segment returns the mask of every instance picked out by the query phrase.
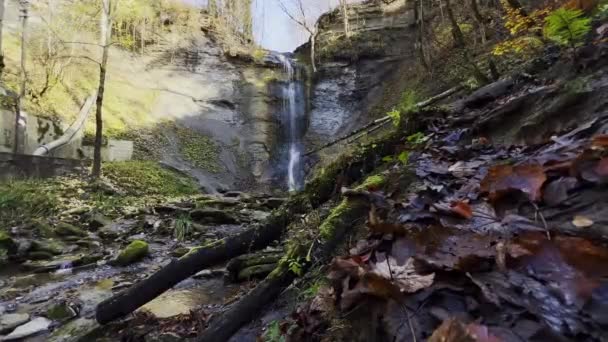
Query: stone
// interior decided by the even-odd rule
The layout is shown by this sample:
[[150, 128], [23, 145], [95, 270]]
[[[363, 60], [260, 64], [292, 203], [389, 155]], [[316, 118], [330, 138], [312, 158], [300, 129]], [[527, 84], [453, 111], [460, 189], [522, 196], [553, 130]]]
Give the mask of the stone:
[[89, 220], [89, 228], [92, 230], [97, 230], [103, 227], [110, 225], [112, 222], [110, 219], [99, 213], [95, 213], [93, 214], [92, 214]]
[[28, 253], [27, 258], [30, 260], [48, 260], [53, 259], [54, 255], [45, 251], [32, 251]]
[[252, 279], [257, 278], [261, 279], [265, 277], [276, 268], [276, 264], [263, 264], [261, 265], [257, 265], [245, 268], [238, 273], [237, 280], [240, 281], [244, 281]]
[[180, 247], [173, 249], [170, 253], [171, 256], [179, 258], [183, 256], [189, 252], [190, 250], [190, 248], [184, 247]]
[[216, 209], [208, 208], [203, 209], [196, 209], [190, 212], [191, 219], [201, 222], [209, 224], [234, 224], [238, 222], [236, 218], [228, 212]]
[[0, 249], [3, 249], [7, 251], [7, 254], [12, 254], [16, 252], [17, 252], [18, 245], [15, 242], [6, 232], [2, 231], [0, 231]]
[[52, 322], [52, 321], [46, 318], [42, 317], [38, 317], [23, 325], [19, 326], [11, 333], [3, 338], [2, 337], [2, 341], [11, 341], [20, 339], [44, 332], [48, 330]]
[[78, 314], [77, 308], [70, 305], [66, 302], [62, 302], [57, 304], [56, 304], [47, 309], [46, 313], [46, 317], [53, 320], [58, 321], [64, 321], [76, 317]]
[[21, 314], [14, 313], [10, 314], [4, 314], [0, 316], [0, 334], [5, 334], [9, 333], [15, 329], [15, 328], [28, 322], [30, 318], [29, 314]]
[[58, 236], [67, 237], [83, 237], [87, 235], [87, 233], [81, 229], [73, 225], [63, 222], [58, 224], [55, 228], [55, 232]]
[[136, 240], [132, 242], [119, 254], [114, 262], [117, 265], [122, 266], [126, 266], [142, 259], [149, 254], [149, 247], [147, 243], [140, 240]]
[[106, 228], [98, 230], [98, 234], [99, 236], [104, 239], [111, 240], [116, 238], [120, 235], [119, 234], [117, 231], [110, 229]]
[[39, 220], [34, 220], [32, 223], [31, 227], [32, 231], [36, 231], [41, 236], [49, 238], [55, 236], [55, 233], [51, 226], [47, 223]]
[[163, 333], [159, 335], [150, 334], [145, 336], [145, 342], [177, 342], [184, 341], [184, 338], [177, 334], [172, 332], [167, 332], [169, 333]]
[[276, 209], [280, 207], [287, 199], [285, 198], [281, 198], [271, 197], [273, 198], [269, 198], [263, 201], [263, 205], [266, 207], [270, 209]]
[[65, 247], [60, 243], [56, 241], [50, 240], [41, 240], [39, 241], [35, 240], [31, 242], [30, 252], [42, 252], [47, 253], [53, 255], [61, 255], [63, 252]]

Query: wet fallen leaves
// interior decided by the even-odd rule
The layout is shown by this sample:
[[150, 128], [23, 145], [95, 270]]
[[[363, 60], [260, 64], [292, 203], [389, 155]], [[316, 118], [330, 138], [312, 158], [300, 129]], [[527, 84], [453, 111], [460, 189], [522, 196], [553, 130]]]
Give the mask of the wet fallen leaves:
[[[331, 285], [331, 299], [342, 316], [355, 321], [354, 315], [363, 315], [375, 328], [372, 338], [395, 341], [426, 340], [435, 342], [486, 341], [608, 340], [608, 228], [605, 220], [597, 220], [598, 214], [608, 207], [608, 199], [579, 202], [586, 190], [601, 187], [608, 181], [608, 135], [580, 137], [593, 130], [594, 121], [541, 146], [500, 148], [489, 145], [456, 145], [449, 130], [435, 132], [434, 141], [427, 144], [424, 153], [412, 153], [409, 165], [418, 177], [418, 183], [403, 191], [400, 199], [391, 198], [393, 205], [381, 213], [373, 206], [368, 219], [368, 237], [356, 243], [348, 255], [335, 258], [328, 275]], [[567, 226], [556, 219], [567, 214]], [[358, 326], [352, 326], [352, 335], [357, 336]], [[469, 156], [460, 161], [456, 156]]]

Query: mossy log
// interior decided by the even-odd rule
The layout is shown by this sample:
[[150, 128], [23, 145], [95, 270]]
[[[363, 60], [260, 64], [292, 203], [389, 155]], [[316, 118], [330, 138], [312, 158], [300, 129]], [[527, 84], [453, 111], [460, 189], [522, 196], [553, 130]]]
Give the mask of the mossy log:
[[[267, 276], [265, 280], [258, 285], [216, 320], [212, 321], [208, 328], [195, 341], [226, 341], [244, 325], [258, 316], [260, 312], [266, 305], [277, 297], [285, 288], [289, 286], [296, 276], [289, 268], [290, 260], [305, 260], [308, 252], [313, 241], [290, 241], [289, 251], [286, 257], [280, 262], [275, 270]], [[357, 223], [366, 217], [370, 206], [369, 201], [362, 196], [344, 198], [340, 204], [335, 207], [319, 227], [319, 235], [321, 243], [314, 246], [312, 254], [315, 263], [327, 263], [338, 246]], [[379, 178], [374, 176], [372, 183], [376, 185]], [[362, 188], [368, 185], [367, 181], [357, 188]], [[304, 273], [310, 262], [301, 269]]]
[[347, 186], [358, 181], [382, 162], [381, 157], [394, 154], [399, 143], [404, 136], [404, 130], [398, 130], [357, 149], [352, 155], [343, 155], [327, 167], [305, 187], [304, 191], [292, 197], [278, 209], [274, 211], [265, 222], [248, 229], [236, 235], [197, 249], [178, 260], [172, 262], [155, 273], [126, 290], [104, 301], [97, 306], [96, 319], [102, 325], [129, 314], [183, 280], [204, 269], [242, 254], [261, 249], [280, 238], [293, 219], [323, 204], [339, 191], [342, 186]]

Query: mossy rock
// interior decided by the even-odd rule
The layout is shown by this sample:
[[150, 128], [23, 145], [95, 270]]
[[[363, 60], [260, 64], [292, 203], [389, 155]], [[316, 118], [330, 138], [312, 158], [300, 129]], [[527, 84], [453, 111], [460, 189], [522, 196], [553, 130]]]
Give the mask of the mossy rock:
[[56, 241], [50, 240], [42, 240], [40, 241], [32, 241], [32, 246], [31, 244], [30, 252], [44, 252], [53, 255], [58, 255], [62, 254], [65, 247], [64, 245]]
[[73, 225], [63, 222], [58, 224], [55, 228], [55, 232], [58, 236], [67, 237], [78, 237], [76, 236], [82, 237], [87, 236], [87, 233], [81, 229]]
[[238, 221], [231, 213], [227, 211], [209, 208], [203, 209], [196, 209], [190, 212], [190, 217], [194, 220], [198, 222], [212, 224], [234, 224], [238, 222]]
[[11, 237], [8, 233], [1, 231], [0, 232], [0, 250], [5, 250], [8, 254], [12, 254], [16, 252], [18, 248], [17, 244]]
[[171, 251], [171, 256], [179, 258], [187, 254], [190, 250], [190, 248], [184, 247], [180, 247]]
[[239, 272], [237, 277], [238, 281], [245, 281], [251, 279], [261, 279], [265, 277], [273, 271], [277, 266], [277, 264], [265, 264], [261, 265], [257, 265], [249, 267], [244, 269]]
[[68, 304], [64, 302], [65, 303], [61, 303], [51, 306], [46, 312], [46, 317], [53, 320], [59, 321], [63, 321], [71, 318], [75, 316], [76, 314], [72, 308]]
[[51, 226], [47, 223], [39, 220], [34, 220], [31, 224], [31, 228], [32, 230], [37, 232], [42, 236], [48, 238], [53, 237], [55, 236], [55, 232]]
[[110, 219], [99, 213], [95, 213], [93, 214], [92, 214], [89, 220], [89, 228], [92, 230], [97, 230], [105, 226], [109, 226], [112, 222]]
[[29, 251], [27, 258], [30, 260], [49, 260], [53, 259], [54, 255], [51, 253], [44, 251], [31, 251], [30, 253]]
[[147, 243], [143, 241], [139, 240], [135, 240], [128, 245], [118, 256], [114, 262], [117, 265], [122, 266], [126, 266], [142, 259], [149, 254], [149, 247]]

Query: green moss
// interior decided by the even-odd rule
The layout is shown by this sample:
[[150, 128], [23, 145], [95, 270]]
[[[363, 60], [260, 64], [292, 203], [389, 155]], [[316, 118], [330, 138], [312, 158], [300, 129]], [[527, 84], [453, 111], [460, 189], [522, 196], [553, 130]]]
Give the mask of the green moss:
[[32, 241], [31, 251], [38, 252], [43, 252], [48, 253], [52, 255], [58, 255], [62, 254], [65, 246], [60, 243], [56, 241], [50, 240], [43, 240], [41, 241]]
[[50, 319], [60, 321], [73, 317], [74, 314], [67, 304], [63, 303], [59, 304], [57, 304], [49, 308], [46, 313], [46, 317]]
[[211, 172], [216, 173], [221, 171], [219, 164], [219, 149], [211, 139], [190, 129], [182, 127], [176, 127], [176, 131], [181, 143], [181, 152], [187, 160], [188, 160], [197, 167]]
[[132, 242], [120, 253], [116, 259], [116, 264], [122, 266], [126, 266], [142, 259], [149, 254], [149, 247], [147, 243], [140, 240], [136, 240]]
[[193, 180], [169, 170], [162, 168], [158, 163], [150, 161], [127, 161], [125, 162], [117, 162], [105, 163], [103, 167], [104, 176], [132, 195], [183, 195], [194, 194], [198, 192], [197, 185]]
[[17, 251], [17, 245], [11, 237], [6, 232], [0, 231], [0, 250], [4, 250], [8, 253], [12, 253]]
[[73, 225], [63, 222], [58, 224], [55, 228], [55, 234], [59, 236], [66, 237], [70, 237], [81, 236], [79, 237], [87, 236], [87, 233], [81, 229]]
[[330, 239], [333, 235], [335, 230], [336, 225], [341, 223], [346, 213], [351, 210], [351, 206], [348, 199], [343, 199], [340, 204], [333, 209], [330, 214], [323, 222], [319, 228], [320, 237], [326, 240]]
[[365, 181], [360, 185], [355, 188], [357, 190], [365, 190], [378, 189], [382, 187], [386, 182], [386, 180], [384, 176], [380, 175], [374, 175], [365, 179]]

